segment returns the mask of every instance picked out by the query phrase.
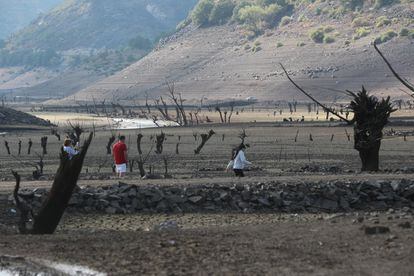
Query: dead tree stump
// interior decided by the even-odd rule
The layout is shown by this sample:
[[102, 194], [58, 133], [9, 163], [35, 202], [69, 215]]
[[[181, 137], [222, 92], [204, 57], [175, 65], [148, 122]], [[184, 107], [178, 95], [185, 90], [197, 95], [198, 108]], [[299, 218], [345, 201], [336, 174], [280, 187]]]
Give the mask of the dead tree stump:
[[11, 154], [10, 149], [8, 142], [9, 141], [4, 141], [4, 142], [8, 156], [9, 155]]
[[137, 142], [136, 140], [137, 144], [137, 149], [139, 154], [141, 155], [142, 153], [141, 143], [143, 136], [140, 132], [137, 136]]
[[28, 155], [32, 154], [31, 153], [31, 149], [33, 145], [33, 143], [31, 139], [29, 137], [28, 146]]
[[[67, 207], [73, 191], [76, 186], [78, 178], [83, 166], [84, 159], [93, 137], [93, 133], [90, 133], [89, 137], [84, 143], [79, 153], [71, 159], [69, 159], [66, 152], [61, 149], [60, 160], [60, 164], [55, 176], [53, 184], [50, 191], [37, 214], [34, 218], [33, 229], [26, 229], [26, 223], [21, 221], [22, 226], [19, 233], [26, 234], [53, 234], [57, 227], [63, 214]], [[15, 173], [16, 181], [15, 195], [16, 203], [18, 200], [18, 191], [20, 183], [20, 177]], [[27, 215], [29, 212], [18, 204], [17, 206], [22, 213]]]
[[108, 142], [106, 146], [107, 153], [109, 156], [112, 152], [112, 145], [116, 139], [115, 136], [116, 135], [113, 135], [109, 138]]
[[213, 130], [211, 130], [206, 134], [200, 134], [200, 136], [202, 140], [200, 144], [194, 151], [195, 154], [199, 154], [206, 143], [215, 133]]
[[162, 131], [161, 134], [157, 135], [156, 136], [156, 148], [155, 153], [157, 154], [161, 154], [163, 150], [163, 144], [165, 140], [165, 135]]
[[42, 151], [43, 155], [46, 155], [47, 153], [47, 143], [48, 137], [46, 136], [42, 137], [41, 138], [41, 143]]

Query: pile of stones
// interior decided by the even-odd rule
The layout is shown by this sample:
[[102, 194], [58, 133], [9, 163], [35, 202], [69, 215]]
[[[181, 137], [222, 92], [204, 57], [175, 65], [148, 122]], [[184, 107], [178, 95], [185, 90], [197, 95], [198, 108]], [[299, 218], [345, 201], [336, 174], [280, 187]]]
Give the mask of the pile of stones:
[[[116, 184], [104, 187], [89, 187], [81, 188], [74, 193], [70, 201], [68, 211], [77, 212], [95, 212], [113, 214], [118, 213], [151, 212], [207, 212], [234, 211], [251, 212], [255, 211], [290, 212], [340, 212], [358, 210], [386, 210], [390, 208], [414, 208], [414, 181], [403, 179], [391, 181], [378, 180], [368, 181], [339, 181], [289, 184], [274, 181], [263, 183], [224, 185], [215, 184], [198, 186], [159, 186], [149, 185], [141, 186], [123, 183]], [[36, 189], [34, 190], [21, 190], [19, 195], [36, 209], [40, 207], [48, 191], [44, 189]]]

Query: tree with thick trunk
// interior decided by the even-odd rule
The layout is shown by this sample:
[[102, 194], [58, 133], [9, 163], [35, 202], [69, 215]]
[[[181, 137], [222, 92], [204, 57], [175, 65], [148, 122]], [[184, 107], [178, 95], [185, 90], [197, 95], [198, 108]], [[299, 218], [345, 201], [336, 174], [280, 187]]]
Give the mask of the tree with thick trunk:
[[354, 147], [359, 153], [362, 165], [361, 171], [379, 171], [379, 152], [381, 144], [383, 129], [388, 122], [391, 113], [395, 111], [390, 102], [390, 97], [380, 100], [373, 96], [368, 94], [364, 87], [357, 93], [347, 91], [349, 96], [354, 97], [349, 106], [350, 110], [354, 112], [354, 117], [351, 121], [342, 116], [335, 110], [328, 107], [317, 100], [292, 80], [285, 69], [282, 64], [281, 66], [290, 82], [300, 91], [325, 110], [351, 125], [354, 125]]
[[[84, 143], [79, 153], [70, 159], [62, 146], [60, 157], [60, 164], [55, 176], [53, 184], [46, 198], [37, 214], [33, 219], [34, 221], [32, 230], [25, 227], [26, 222], [21, 220], [19, 229], [22, 234], [53, 234], [55, 231], [68, 204], [74, 189], [76, 187], [78, 178], [83, 166], [84, 159], [93, 137], [93, 133], [90, 133], [89, 137]], [[17, 173], [14, 173], [16, 180], [16, 186], [14, 194], [17, 206], [24, 216], [25, 213], [27, 219], [28, 212], [27, 207], [22, 205], [18, 195], [18, 191], [20, 183], [20, 178]]]
[[395, 111], [392, 107], [389, 97], [380, 101], [375, 97], [368, 94], [363, 86], [362, 90], [356, 94], [350, 91], [348, 91], [354, 98], [351, 102], [349, 108], [353, 111], [354, 115], [352, 122], [354, 123], [354, 147], [359, 153], [362, 164], [361, 171], [379, 171], [379, 152], [383, 135], [383, 129], [388, 122], [391, 113]]

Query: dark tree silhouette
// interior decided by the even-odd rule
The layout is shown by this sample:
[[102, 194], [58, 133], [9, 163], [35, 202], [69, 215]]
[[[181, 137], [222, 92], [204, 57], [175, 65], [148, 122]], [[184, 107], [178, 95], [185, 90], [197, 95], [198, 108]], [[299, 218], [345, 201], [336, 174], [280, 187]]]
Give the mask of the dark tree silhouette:
[[84, 143], [79, 153], [70, 159], [68, 158], [67, 153], [63, 151], [63, 146], [61, 149], [60, 160], [60, 164], [55, 176], [53, 184], [46, 199], [43, 203], [41, 208], [33, 218], [33, 228], [29, 229], [26, 226], [26, 222], [30, 211], [22, 205], [18, 195], [18, 192], [20, 184], [20, 177], [17, 173], [13, 173], [16, 179], [16, 187], [14, 192], [14, 196], [16, 201], [17, 207], [21, 212], [22, 216], [19, 226], [20, 233], [25, 234], [53, 234], [56, 229], [72, 195], [73, 191], [76, 186], [78, 178], [83, 166], [84, 159], [93, 137], [93, 133], [90, 133], [88, 138]]
[[198, 147], [194, 150], [195, 155], [196, 154], [199, 154], [206, 143], [215, 133], [212, 129], [207, 133], [200, 134], [200, 136], [202, 140]]
[[137, 146], [138, 152], [141, 156], [142, 152], [141, 143], [143, 136], [140, 132], [138, 135], [137, 133], [137, 138], [136, 142], [137, 140]]
[[109, 139], [107, 144], [106, 147], [107, 153], [109, 156], [112, 152], [112, 145], [116, 139], [115, 135], [112, 135]]
[[31, 153], [31, 149], [33, 145], [33, 143], [31, 139], [29, 137], [28, 146], [28, 155], [32, 154]]
[[354, 117], [352, 121], [354, 124], [354, 147], [359, 153], [362, 164], [361, 171], [379, 171], [379, 152], [383, 135], [383, 129], [388, 122], [391, 113], [395, 111], [392, 107], [389, 96], [385, 99], [379, 100], [375, 97], [368, 94], [363, 86], [362, 90], [356, 94], [350, 91], [348, 91], [353, 97], [349, 107], [354, 112]]
[[161, 154], [163, 150], [163, 144], [165, 140], [165, 133], [162, 132], [158, 135], [156, 135], [156, 148], [155, 153], [157, 154]]
[[339, 114], [339, 113], [323, 104], [317, 100], [303, 89], [291, 79], [283, 65], [281, 66], [290, 82], [303, 93], [318, 105], [322, 107], [327, 112], [329, 112], [344, 121], [351, 125], [354, 125], [354, 147], [359, 153], [362, 164], [361, 171], [379, 171], [379, 153], [381, 142], [383, 129], [388, 122], [391, 113], [395, 111], [390, 102], [390, 97], [380, 100], [373, 96], [368, 94], [364, 87], [357, 93], [347, 91], [348, 95], [353, 97], [349, 107], [354, 112], [354, 117], [351, 121]]
[[46, 155], [47, 153], [47, 143], [48, 137], [46, 136], [42, 137], [41, 138], [41, 145], [43, 153], [43, 155]]
[[6, 148], [8, 155], [10, 155], [11, 154], [10, 149], [8, 142], [9, 141], [4, 141], [4, 144]]

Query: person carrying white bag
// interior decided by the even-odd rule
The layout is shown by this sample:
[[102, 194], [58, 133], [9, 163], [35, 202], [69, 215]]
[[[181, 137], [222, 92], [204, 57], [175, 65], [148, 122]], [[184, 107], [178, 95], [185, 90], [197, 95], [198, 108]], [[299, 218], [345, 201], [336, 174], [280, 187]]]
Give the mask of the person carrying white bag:
[[232, 158], [229, 162], [226, 168], [226, 171], [228, 171], [232, 168], [236, 176], [240, 177], [244, 177], [244, 171], [245, 167], [251, 165], [252, 163], [247, 160], [245, 156], [244, 149], [245, 151], [246, 147], [243, 143], [241, 145], [232, 151]]

